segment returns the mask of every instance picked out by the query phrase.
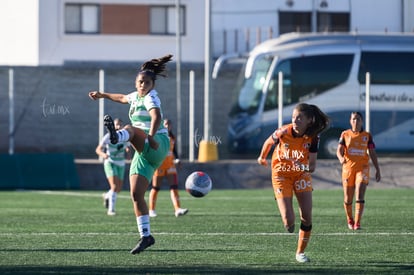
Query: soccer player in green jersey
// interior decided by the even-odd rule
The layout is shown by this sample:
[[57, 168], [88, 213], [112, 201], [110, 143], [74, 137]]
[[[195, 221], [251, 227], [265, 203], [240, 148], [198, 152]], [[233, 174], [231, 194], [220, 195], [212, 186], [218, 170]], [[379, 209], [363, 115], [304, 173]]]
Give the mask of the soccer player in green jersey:
[[117, 102], [125, 104], [130, 104], [129, 117], [132, 125], [127, 125], [123, 129], [116, 131], [112, 118], [107, 115], [103, 119], [110, 136], [111, 143], [115, 144], [121, 141], [129, 141], [136, 151], [132, 160], [130, 170], [130, 190], [140, 238], [137, 245], [131, 250], [131, 254], [138, 254], [156, 242], [151, 234], [150, 227], [149, 211], [145, 198], [145, 193], [152, 179], [154, 172], [162, 163], [168, 153], [170, 144], [167, 130], [162, 123], [163, 118], [160, 100], [155, 89], [155, 81], [158, 75], [165, 76], [166, 63], [172, 60], [172, 55], [167, 55], [163, 57], [145, 62], [141, 67], [136, 77], [135, 83], [136, 91], [128, 94], [124, 94], [93, 91], [89, 92], [89, 97], [94, 100], [104, 98]]
[[[130, 142], [119, 142], [116, 144], [111, 144], [108, 132], [101, 140], [97, 147], [95, 151], [97, 155], [101, 157], [104, 161], [104, 171], [108, 181], [110, 188], [108, 191], [103, 194], [104, 204], [107, 209], [107, 213], [110, 217], [116, 214], [115, 210], [116, 208], [117, 195], [122, 189], [124, 179], [125, 169], [125, 163], [126, 155], [129, 151]], [[123, 125], [122, 121], [117, 117], [114, 121], [114, 126], [116, 130], [121, 129]]]

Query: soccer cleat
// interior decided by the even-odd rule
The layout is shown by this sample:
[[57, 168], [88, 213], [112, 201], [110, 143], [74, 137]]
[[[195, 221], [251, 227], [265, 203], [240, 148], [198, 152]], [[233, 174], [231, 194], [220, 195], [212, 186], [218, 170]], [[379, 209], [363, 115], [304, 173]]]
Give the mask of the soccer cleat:
[[108, 208], [109, 206], [109, 200], [106, 196], [106, 193], [103, 193], [102, 196], [103, 200], [103, 204], [105, 208]]
[[348, 221], [348, 227], [350, 230], [354, 230], [354, 226], [355, 224], [353, 219], [349, 220]]
[[353, 229], [356, 230], [361, 230], [361, 228], [360, 223], [355, 223]]
[[296, 255], [296, 261], [302, 263], [310, 262], [310, 259], [303, 253], [299, 253], [297, 254]]
[[188, 213], [188, 209], [186, 209], [180, 208], [175, 211], [175, 216], [177, 217], [182, 216]]
[[105, 115], [104, 118], [104, 125], [108, 132], [110, 136], [110, 140], [111, 144], [117, 144], [118, 142], [118, 135], [115, 128], [113, 120], [110, 115]]
[[155, 243], [155, 239], [151, 236], [153, 235], [150, 235], [146, 237], [141, 237], [141, 238], [136, 246], [129, 252], [132, 254], [137, 254], [141, 252], [147, 248], [151, 246]]
[[116, 214], [116, 212], [114, 211], [108, 210], [107, 213], [108, 216], [115, 216]]
[[149, 210], [149, 216], [152, 217], [157, 217], [157, 214], [155, 210]]

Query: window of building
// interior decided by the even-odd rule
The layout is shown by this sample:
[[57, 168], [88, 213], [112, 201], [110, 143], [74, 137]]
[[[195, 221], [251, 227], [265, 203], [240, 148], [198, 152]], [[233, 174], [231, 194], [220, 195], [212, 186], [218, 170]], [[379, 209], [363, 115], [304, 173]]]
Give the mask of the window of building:
[[349, 32], [350, 28], [350, 17], [349, 13], [330, 13], [318, 12], [317, 16], [318, 32]]
[[[279, 32], [280, 34], [292, 32], [309, 32], [313, 31], [312, 26], [312, 12], [279, 12]], [[317, 26], [315, 26], [318, 32], [334, 31], [341, 32], [348, 32], [350, 29], [350, 13], [339, 13], [317, 12], [316, 17], [316, 22]]]
[[279, 12], [279, 32], [280, 34], [292, 32], [310, 32], [311, 30], [311, 16], [312, 18], [311, 12]]
[[[71, 3], [65, 5], [64, 13], [65, 19], [64, 26], [66, 34], [91, 34], [134, 35], [175, 35], [176, 31], [176, 10], [175, 6], [160, 6], [138, 5], [102, 4], [81, 4]], [[185, 6], [180, 6], [180, 22], [181, 34], [185, 35]]]
[[65, 4], [65, 33], [72, 33], [81, 34], [83, 33], [88, 34], [95, 33], [99, 33], [99, 13], [100, 13], [98, 5], [88, 4]]
[[[150, 34], [155, 34], [176, 35], [176, 10], [175, 6], [154, 6], [150, 8]], [[181, 35], [185, 34], [185, 9], [182, 5], [180, 8], [180, 21]]]

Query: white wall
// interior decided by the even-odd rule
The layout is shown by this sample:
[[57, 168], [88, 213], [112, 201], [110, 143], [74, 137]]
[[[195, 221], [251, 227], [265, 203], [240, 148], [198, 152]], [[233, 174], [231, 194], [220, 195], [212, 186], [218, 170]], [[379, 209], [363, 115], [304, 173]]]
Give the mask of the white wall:
[[351, 30], [353, 31], [357, 30], [367, 32], [383, 32], [386, 30], [389, 32], [399, 32], [403, 31], [402, 24], [402, 10], [401, 1], [393, 0], [365, 0], [361, 1], [352, 1], [351, 22]]
[[23, 65], [34, 66], [38, 64], [39, 33], [38, 22], [38, 0], [2, 0], [0, 10], [0, 37], [1, 41], [0, 60], [0, 65], [7, 66], [12, 65], [16, 66]]
[[[64, 30], [64, 3], [69, 2], [88, 3], [149, 4], [175, 5], [177, 0], [0, 0], [0, 36], [3, 41], [0, 53], [0, 66], [15, 65], [60, 65], [67, 61], [142, 61], [150, 57], [160, 56], [169, 53], [176, 54], [176, 36], [161, 36], [147, 35], [141, 36], [119, 35], [65, 35]], [[221, 51], [225, 46], [222, 34], [223, 30], [244, 32], [248, 27], [251, 31], [251, 48], [256, 41], [256, 30], [262, 27], [262, 40], [267, 39], [269, 26], [274, 30], [273, 37], [278, 36], [278, 10], [311, 11], [314, 6], [316, 10], [336, 11], [347, 12], [351, 9], [351, 30], [366, 31], [382, 31], [386, 29], [390, 32], [411, 31], [414, 25], [414, 6], [410, 0], [326, 0], [329, 6], [322, 9], [319, 5], [322, 0], [293, 0], [293, 6], [287, 6], [287, 0], [211, 0], [213, 37], [216, 50]], [[204, 62], [204, 38], [205, 0], [180, 0], [181, 4], [186, 6], [186, 35], [182, 37], [181, 58], [183, 62]], [[402, 8], [402, 2], [407, 10], [403, 13]], [[228, 49], [233, 46], [227, 45]]]

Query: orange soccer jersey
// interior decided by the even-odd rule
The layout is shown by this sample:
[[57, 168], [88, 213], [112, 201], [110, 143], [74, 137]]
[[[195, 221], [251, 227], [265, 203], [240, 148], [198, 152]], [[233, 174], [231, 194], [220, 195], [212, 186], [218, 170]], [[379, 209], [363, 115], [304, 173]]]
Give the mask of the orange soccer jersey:
[[343, 166], [343, 178], [344, 184], [354, 185], [356, 181], [361, 182], [368, 183], [369, 173], [369, 160], [368, 149], [375, 149], [375, 145], [372, 138], [371, 134], [365, 131], [358, 132], [354, 132], [350, 129], [343, 131], [340, 137], [339, 142], [344, 148], [344, 156], [345, 162]]
[[171, 174], [176, 174], [177, 172], [174, 162], [175, 157], [174, 148], [175, 144], [175, 140], [174, 138], [170, 136], [170, 149], [167, 156], [166, 157], [163, 162], [160, 166], [155, 172], [154, 175], [160, 177], [165, 176]]
[[340, 137], [339, 143], [344, 146], [344, 153], [345, 163], [347, 167], [351, 168], [355, 167], [356, 168], [360, 168], [367, 165], [369, 161], [368, 149], [374, 149], [375, 147], [371, 134], [365, 131], [358, 132], [354, 132], [350, 129], [343, 131]]
[[272, 181], [276, 197], [290, 197], [293, 192], [310, 191], [312, 190], [311, 177], [308, 172], [309, 168], [309, 152], [317, 153], [318, 139], [317, 137], [313, 138], [307, 136], [295, 137], [293, 134], [292, 124], [289, 124], [275, 131], [272, 136], [276, 143], [277, 144], [272, 155]]

